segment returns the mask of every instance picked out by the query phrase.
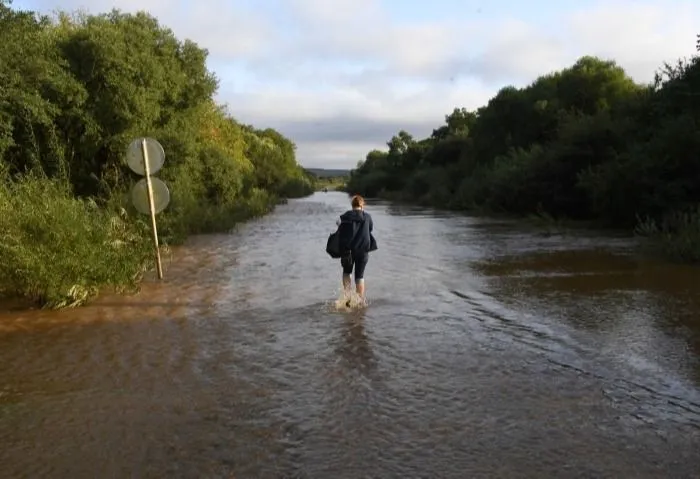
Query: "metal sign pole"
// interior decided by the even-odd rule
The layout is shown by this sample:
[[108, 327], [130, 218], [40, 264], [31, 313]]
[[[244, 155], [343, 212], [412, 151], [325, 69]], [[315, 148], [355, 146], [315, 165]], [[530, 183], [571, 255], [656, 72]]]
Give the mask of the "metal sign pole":
[[156, 215], [154, 202], [154, 198], [151, 180], [146, 138], [142, 138], [141, 144], [147, 189], [152, 228], [153, 238], [155, 250], [157, 271], [159, 279], [163, 279], [163, 275], [157, 230], [156, 221]]

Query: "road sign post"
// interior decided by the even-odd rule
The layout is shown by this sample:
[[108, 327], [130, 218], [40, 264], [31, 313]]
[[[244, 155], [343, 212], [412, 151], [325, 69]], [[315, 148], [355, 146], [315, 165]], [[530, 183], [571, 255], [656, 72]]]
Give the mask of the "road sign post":
[[147, 141], [144, 137], [141, 144], [142, 148], [143, 161], [145, 172], [145, 177], [147, 185], [147, 189], [152, 228], [153, 238], [156, 257], [156, 261], [157, 271], [159, 279], [163, 279], [162, 263], [160, 254], [156, 220], [156, 216], [153, 195], [153, 190], [150, 175], [149, 161], [148, 154]]
[[136, 173], [145, 176], [132, 188], [132, 201], [137, 210], [144, 214], [149, 214], [151, 219], [152, 233], [155, 251], [156, 267], [159, 280], [163, 278], [163, 274], [157, 229], [156, 214], [162, 211], [168, 205], [170, 197], [168, 188], [160, 179], [150, 177], [163, 166], [165, 155], [161, 144], [152, 138], [141, 138], [132, 141], [127, 150], [127, 162], [130, 168]]

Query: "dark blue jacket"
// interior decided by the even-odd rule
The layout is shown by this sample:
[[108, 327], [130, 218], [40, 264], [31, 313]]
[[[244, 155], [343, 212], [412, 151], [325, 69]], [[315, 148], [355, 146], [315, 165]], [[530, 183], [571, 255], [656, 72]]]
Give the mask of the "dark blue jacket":
[[349, 250], [355, 253], [361, 253], [370, 252], [372, 244], [372, 237], [373, 223], [371, 215], [361, 210], [349, 210], [340, 216], [339, 235], [340, 251], [345, 251]]

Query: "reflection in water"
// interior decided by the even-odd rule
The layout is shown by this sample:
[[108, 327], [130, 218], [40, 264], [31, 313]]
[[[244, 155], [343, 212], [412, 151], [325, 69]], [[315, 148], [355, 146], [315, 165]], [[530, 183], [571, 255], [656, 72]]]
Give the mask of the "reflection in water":
[[630, 254], [630, 240], [580, 232], [545, 236], [517, 222], [465, 217], [413, 207], [370, 202], [380, 249], [372, 255], [366, 272], [370, 307], [349, 312], [332, 307], [340, 287], [340, 266], [324, 254], [325, 240], [349, 202], [344, 194], [324, 193], [280, 206], [274, 214], [243, 225], [230, 235], [201, 236], [174, 250], [162, 283], [150, 278], [137, 296], [106, 295], [87, 307], [70, 311], [4, 311], [0, 318], [0, 477], [664, 477], [696, 477], [700, 466], [700, 274], [698, 270], [643, 260]]
[[366, 310], [363, 308], [344, 316], [341, 332], [342, 338], [338, 343], [337, 351], [341, 359], [342, 363], [350, 369], [354, 369], [364, 375], [368, 374], [373, 370], [377, 360], [373, 354], [368, 336], [365, 329], [365, 323]]

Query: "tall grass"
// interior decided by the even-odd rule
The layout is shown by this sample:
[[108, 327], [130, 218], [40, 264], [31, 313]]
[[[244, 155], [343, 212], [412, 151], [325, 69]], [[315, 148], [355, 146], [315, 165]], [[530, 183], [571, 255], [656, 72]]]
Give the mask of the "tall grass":
[[111, 286], [120, 291], [136, 288], [144, 272], [152, 266], [153, 256], [146, 223], [139, 219], [130, 218], [126, 211], [115, 206], [99, 207], [94, 201], [76, 199], [64, 183], [40, 177], [27, 176], [15, 181], [0, 178], [0, 295], [26, 298], [42, 307], [58, 308], [78, 306], [96, 296], [101, 288]]
[[648, 240], [647, 245], [651, 250], [671, 260], [689, 263], [700, 263], [700, 205], [693, 210], [669, 214], [659, 221], [648, 218], [640, 219], [635, 230], [635, 234]]

